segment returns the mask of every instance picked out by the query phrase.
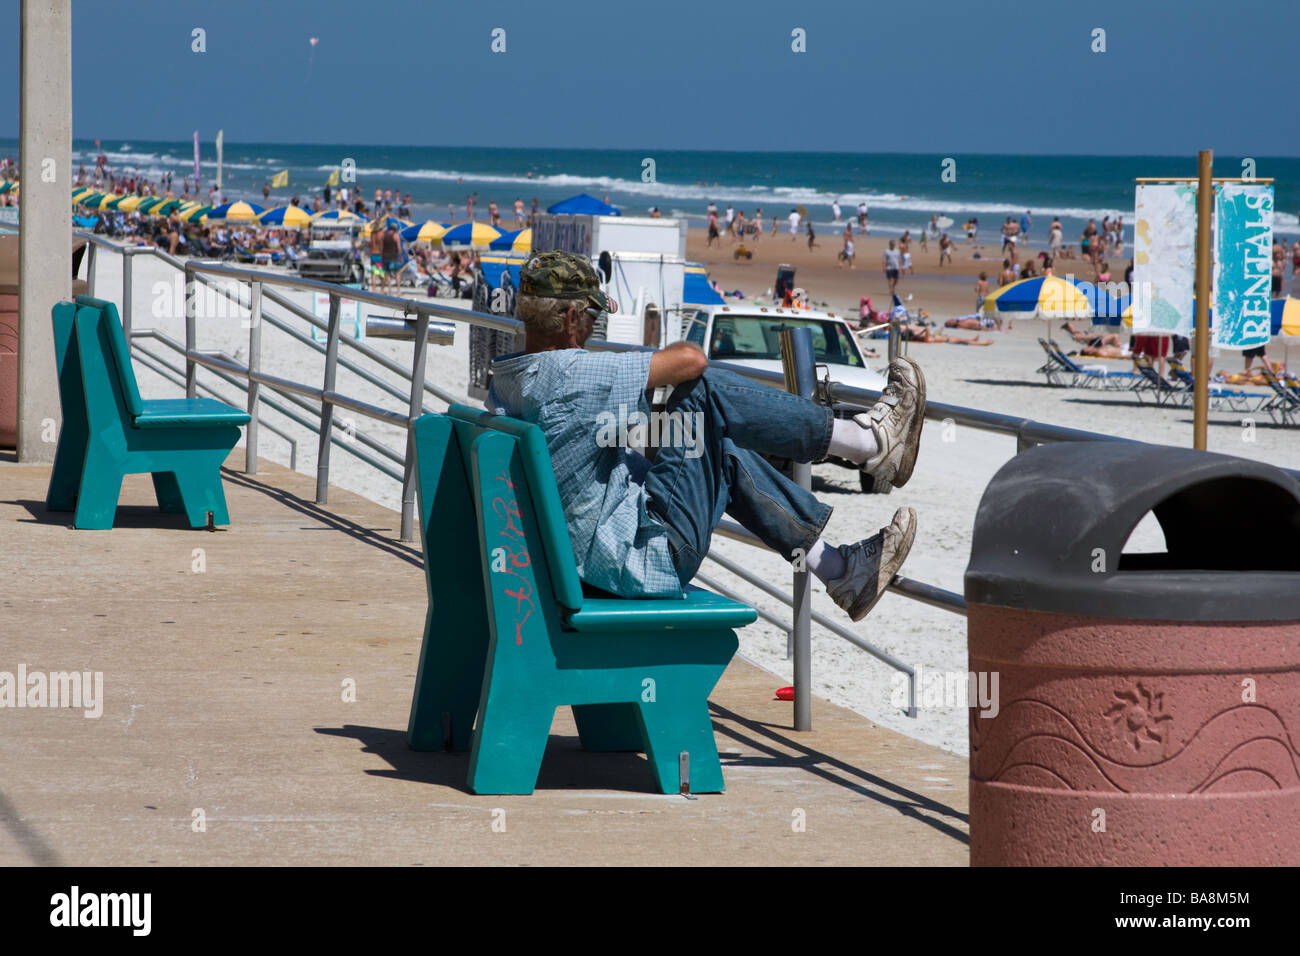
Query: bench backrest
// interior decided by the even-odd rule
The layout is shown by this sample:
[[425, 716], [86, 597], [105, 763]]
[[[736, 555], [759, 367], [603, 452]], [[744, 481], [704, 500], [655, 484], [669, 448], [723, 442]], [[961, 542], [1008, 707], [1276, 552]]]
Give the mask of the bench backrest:
[[[513, 459], [522, 475], [522, 484], [516, 480], [513, 490], [519, 511], [529, 511], [536, 524], [537, 541], [544, 553], [549, 587], [558, 603], [572, 611], [582, 608], [583, 594], [563, 507], [556, 484], [551, 457], [543, 434], [537, 426], [464, 405], [452, 405], [446, 414], [454, 421], [464, 449], [469, 449], [473, 441], [483, 434], [492, 433], [507, 436], [514, 444]], [[479, 481], [494, 480], [496, 476], [480, 476]]]
[[[56, 363], [63, 403], [84, 401], [82, 394], [70, 395], [96, 383], [111, 388], [127, 417], [122, 424], [129, 425], [143, 412], [143, 404], [130, 360], [127, 342], [115, 305], [110, 302], [79, 295], [73, 303], [58, 303], [52, 311]], [[67, 363], [74, 340], [77, 354], [72, 355], [75, 364], [79, 366], [89, 363], [104, 366], [108, 381], [101, 381], [97, 375], [86, 378], [84, 384], [80, 368], [70, 368]], [[84, 326], [88, 333], [83, 336], [73, 333]], [[95, 313], [94, 319], [83, 313]]]

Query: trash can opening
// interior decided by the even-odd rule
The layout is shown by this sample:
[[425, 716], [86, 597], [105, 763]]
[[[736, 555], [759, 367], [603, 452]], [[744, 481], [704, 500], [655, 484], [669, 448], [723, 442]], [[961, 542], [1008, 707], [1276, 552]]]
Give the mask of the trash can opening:
[[1291, 492], [1275, 483], [1251, 477], [1230, 476], [1211, 479], [1183, 488], [1151, 509], [1164, 534], [1166, 549], [1162, 552], [1123, 552], [1120, 556], [1117, 571], [1179, 570], [1250, 571], [1300, 571], [1300, 504]]

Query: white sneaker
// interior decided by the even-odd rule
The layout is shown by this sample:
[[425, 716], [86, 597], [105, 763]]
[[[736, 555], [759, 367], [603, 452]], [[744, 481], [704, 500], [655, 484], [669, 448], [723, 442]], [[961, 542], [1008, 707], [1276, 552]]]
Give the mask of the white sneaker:
[[827, 592], [840, 608], [846, 611], [854, 622], [862, 620], [885, 593], [887, 587], [906, 559], [915, 538], [917, 521], [915, 511], [910, 508], [899, 508], [890, 525], [872, 537], [851, 545], [840, 545], [837, 549], [845, 561], [846, 570], [843, 576], [827, 583]]
[[925, 379], [919, 365], [910, 358], [898, 357], [890, 364], [888, 382], [880, 399], [870, 411], [854, 416], [854, 421], [862, 427], [871, 428], [878, 445], [878, 453], [861, 465], [861, 470], [897, 488], [902, 487], [911, 477], [919, 448], [919, 438], [924, 419], [926, 388]]

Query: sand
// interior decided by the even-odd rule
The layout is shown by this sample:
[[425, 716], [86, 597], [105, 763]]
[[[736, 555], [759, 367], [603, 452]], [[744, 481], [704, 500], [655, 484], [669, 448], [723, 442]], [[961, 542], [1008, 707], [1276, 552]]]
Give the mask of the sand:
[[[928, 422], [913, 481], [887, 497], [861, 494], [855, 473], [829, 465], [814, 466], [814, 491], [835, 508], [825, 536], [834, 544], [873, 534], [902, 505], [917, 509], [920, 530], [904, 574], [961, 593], [976, 508], [989, 478], [1016, 452], [1013, 438]], [[993, 347], [976, 349], [942, 345], [912, 345], [909, 354], [923, 364], [932, 400], [1016, 414], [1058, 424], [1173, 445], [1190, 446], [1193, 433], [1189, 409], [1144, 407], [1121, 394], [1048, 387], [1035, 372], [1043, 357], [1035, 338], [1047, 332], [1044, 322], [1023, 321], [1008, 332], [993, 334]], [[902, 685], [892, 670], [837, 636], [813, 626], [813, 692], [888, 727], [962, 755], [967, 752], [967, 710], [922, 698], [919, 716], [911, 720], [900, 709]], [[728, 290], [740, 288], [750, 295], [769, 288], [778, 262], [796, 264], [799, 282], [819, 301], [856, 308], [858, 295], [885, 296], [884, 277], [876, 267], [880, 239], [858, 243], [860, 270], [837, 270], [834, 264], [839, 242], [827, 235], [815, 258], [807, 253], [806, 240], [762, 239], [752, 262], [718, 261], [712, 272]], [[889, 593], [866, 621], [853, 626], [817, 586], [813, 607], [931, 676], [967, 671], [965, 618]], [[961, 249], [952, 272], [937, 273], [937, 251], [932, 243], [930, 253], [913, 252], [918, 275], [904, 280], [903, 288], [938, 319], [967, 312], [973, 304], [973, 273], [982, 266]], [[1272, 426], [1265, 416], [1254, 416], [1254, 428], [1242, 427], [1243, 414], [1211, 412], [1210, 449], [1300, 468], [1300, 444], [1292, 431]], [[144, 255], [135, 259], [134, 327], [153, 326], [182, 341], [184, 321], [163, 292], [175, 274], [159, 260]], [[319, 386], [324, 358], [267, 326], [263, 333], [263, 369], [273, 374]], [[400, 504], [400, 485], [335, 448], [329, 481], [395, 510]], [[741, 654], [772, 672], [772, 691], [792, 681], [784, 631], [761, 621], [741, 631]], [[465, 395], [468, 366], [468, 329], [459, 323], [454, 346], [429, 348], [429, 379], [457, 395]], [[715, 538], [715, 548], [771, 581], [788, 588], [790, 567], [779, 558], [732, 541]], [[200, 348], [223, 348], [246, 360], [248, 339], [237, 318], [207, 318], [200, 322]], [[263, 420], [284, 427], [299, 439], [298, 472], [315, 474], [317, 437], [272, 411]], [[399, 412], [405, 404], [340, 368], [337, 389]], [[707, 561], [704, 569], [758, 605], [785, 619], [784, 607]], [[97, 269], [97, 292], [120, 301], [120, 258], [102, 254]], [[361, 430], [399, 451], [405, 447], [403, 431], [349, 414]], [[135, 362], [142, 392], [148, 398], [177, 397], [179, 389]], [[264, 430], [260, 455], [287, 465], [288, 445]], [[380, 340], [370, 344], [403, 363], [411, 362], [412, 343]], [[1142, 524], [1132, 539], [1145, 550], [1159, 545], [1159, 533]], [[691, 255], [708, 262], [701, 235], [691, 233]], [[242, 407], [244, 395], [217, 381], [217, 390]], [[201, 371], [200, 382], [216, 381]]]

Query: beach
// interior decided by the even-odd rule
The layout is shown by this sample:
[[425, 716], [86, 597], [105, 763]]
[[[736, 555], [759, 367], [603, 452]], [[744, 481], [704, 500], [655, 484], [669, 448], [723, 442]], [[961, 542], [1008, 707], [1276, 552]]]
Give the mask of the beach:
[[[834, 508], [825, 536], [831, 542], [856, 541], [887, 523], [895, 508], [909, 505], [918, 511], [919, 534], [903, 572], [907, 577], [961, 593], [976, 509], [988, 480], [1016, 451], [1014, 438], [928, 421], [912, 482], [887, 496], [861, 494], [855, 473], [830, 465], [813, 466], [814, 491]], [[896, 672], [840, 638], [813, 626], [813, 692], [875, 722], [961, 755], [967, 749], [967, 710], [925, 698], [927, 681], [967, 670], [965, 618], [889, 593], [865, 621], [853, 626], [814, 579], [813, 608], [923, 672], [918, 718], [907, 718], [898, 704], [905, 687]], [[1013, 414], [1056, 424], [1182, 447], [1192, 445], [1192, 416], [1189, 408], [1143, 406], [1123, 393], [1048, 387], [1035, 371], [1044, 359], [1037, 337], [1063, 334], [1040, 320], [1024, 320], [1002, 333], [981, 333], [995, 344], [978, 349], [942, 344], [910, 344], [908, 352], [926, 371], [929, 400]], [[835, 269], [832, 238], [810, 256], [803, 241], [761, 239], [752, 261], [735, 262], [705, 248], [703, 231], [691, 231], [690, 255], [706, 263], [721, 286], [754, 295], [769, 288], [777, 262], [791, 263], [813, 299], [844, 310], [867, 293], [879, 307], [887, 289], [875, 265], [883, 239], [873, 236], [860, 243], [859, 270]], [[1291, 431], [1273, 426], [1265, 416], [1224, 411], [1210, 411], [1209, 449], [1300, 469], [1300, 445]], [[905, 278], [899, 291], [938, 319], [971, 311], [975, 273], [983, 265], [959, 248], [952, 270], [937, 271], [937, 250], [914, 253], [917, 275]], [[183, 342], [184, 320], [163, 291], [174, 284], [175, 272], [151, 255], [134, 258], [134, 328], [154, 327]], [[325, 359], [269, 326], [263, 326], [263, 371], [319, 386]], [[337, 447], [331, 457], [330, 482], [396, 511], [400, 506], [400, 485]], [[741, 654], [771, 672], [772, 693], [793, 680], [784, 631], [761, 620], [740, 632]], [[454, 345], [428, 348], [429, 381], [456, 395], [465, 396], [468, 376], [468, 327], [458, 322]], [[249, 336], [237, 317], [206, 317], [199, 320], [199, 347], [227, 351], [246, 362]], [[717, 536], [718, 551], [786, 589], [792, 574], [784, 559]], [[317, 443], [314, 434], [268, 409], [262, 418], [299, 439], [297, 471], [315, 475]], [[345, 368], [338, 369], [338, 391], [405, 413], [404, 405]], [[707, 561], [703, 569], [755, 604], [787, 620], [788, 609]], [[403, 430], [342, 412], [358, 429], [399, 452], [405, 447]], [[121, 287], [120, 258], [104, 254], [97, 265], [97, 289], [116, 298]], [[136, 371], [146, 398], [176, 398], [177, 387], [136, 362]], [[260, 456], [288, 465], [288, 443], [263, 429]], [[408, 366], [413, 347], [410, 341], [370, 340], [372, 347]], [[1139, 551], [1160, 548], [1159, 528], [1142, 523], [1131, 541]], [[244, 405], [244, 396], [201, 371], [199, 381], [214, 385], [232, 404]], [[291, 292], [290, 299], [311, 308], [310, 296]], [[1275, 340], [1273, 358], [1284, 358], [1282, 340]], [[468, 307], [468, 300], [447, 300], [445, 304]], [[1225, 367], [1235, 367], [1240, 359], [1224, 357]], [[361, 366], [379, 371], [370, 361], [357, 358]], [[268, 303], [268, 314], [287, 317]]]

